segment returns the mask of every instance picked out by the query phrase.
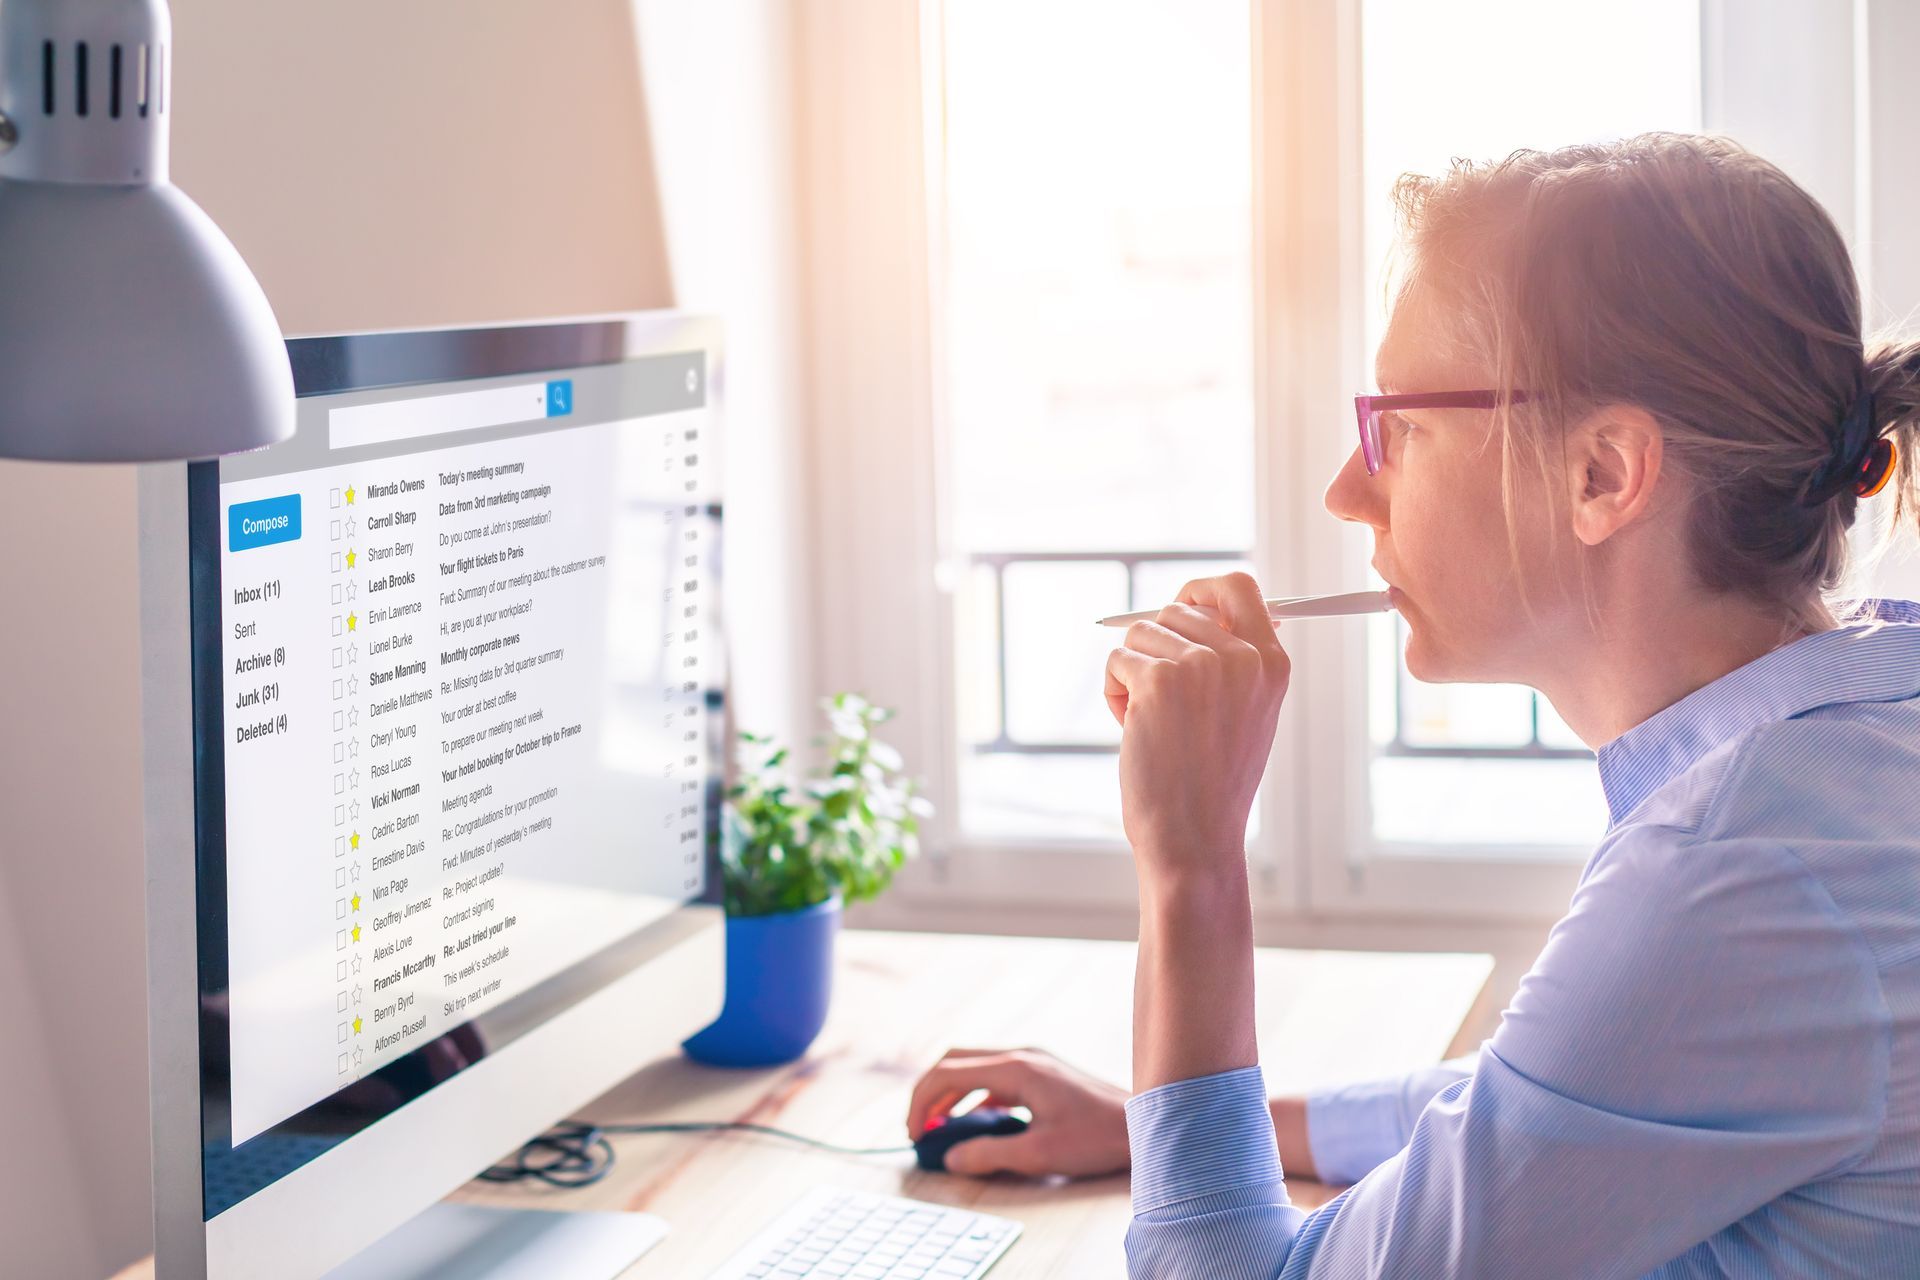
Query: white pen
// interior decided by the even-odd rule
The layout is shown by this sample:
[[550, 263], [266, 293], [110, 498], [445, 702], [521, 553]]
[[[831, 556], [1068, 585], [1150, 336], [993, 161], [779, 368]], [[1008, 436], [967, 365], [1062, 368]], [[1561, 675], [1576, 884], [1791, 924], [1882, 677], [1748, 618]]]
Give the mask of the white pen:
[[[1276, 620], [1361, 615], [1389, 611], [1394, 605], [1389, 591], [1365, 591], [1331, 595], [1265, 599], [1269, 618]], [[1154, 620], [1158, 614], [1158, 609], [1114, 615], [1096, 620], [1099, 625], [1123, 626], [1138, 620]]]

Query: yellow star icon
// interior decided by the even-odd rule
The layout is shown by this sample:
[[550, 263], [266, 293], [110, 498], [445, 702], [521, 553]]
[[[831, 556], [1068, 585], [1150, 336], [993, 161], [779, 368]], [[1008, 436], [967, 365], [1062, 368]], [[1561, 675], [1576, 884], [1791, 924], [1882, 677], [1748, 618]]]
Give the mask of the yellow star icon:
[[357, 924], [351, 928], [351, 939], [356, 943], [360, 941], [361, 927]]
[[351, 907], [354, 912], [358, 912], [361, 908], [361, 899], [358, 894], [354, 894], [351, 899]]
[[354, 568], [356, 557], [355, 550], [349, 549], [346, 554], [346, 564], [349, 569]]
[[352, 632], [357, 629], [357, 613], [350, 613], [347, 622], [347, 631]]
[[362, 1019], [356, 1016], [352, 1024], [353, 1030], [356, 1035], [361, 1034], [363, 1025]]
[[350, 485], [345, 491], [345, 500], [348, 505], [353, 505], [355, 502], [355, 488]]
[[360, 835], [356, 830], [350, 837], [350, 847], [357, 851], [361, 839]]

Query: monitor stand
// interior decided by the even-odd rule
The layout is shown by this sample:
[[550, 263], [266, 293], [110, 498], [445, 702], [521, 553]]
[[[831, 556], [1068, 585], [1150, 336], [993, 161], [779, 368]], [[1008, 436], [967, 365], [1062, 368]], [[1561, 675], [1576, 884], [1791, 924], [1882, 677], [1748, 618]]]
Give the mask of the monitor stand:
[[613, 1280], [668, 1233], [666, 1221], [645, 1213], [506, 1209], [478, 1205], [441, 1203], [416, 1216], [329, 1273], [328, 1280], [504, 1280]]

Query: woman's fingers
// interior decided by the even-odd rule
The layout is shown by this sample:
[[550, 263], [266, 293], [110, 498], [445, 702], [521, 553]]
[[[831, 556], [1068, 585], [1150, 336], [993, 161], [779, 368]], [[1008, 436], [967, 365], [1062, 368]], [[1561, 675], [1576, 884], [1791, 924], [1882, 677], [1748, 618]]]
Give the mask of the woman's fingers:
[[[1138, 620], [1130, 624], [1124, 636], [1124, 643], [1127, 648], [1155, 657], [1177, 659], [1187, 656], [1206, 642], [1203, 636], [1194, 634], [1200, 628], [1210, 628], [1216, 635], [1222, 632], [1190, 606], [1167, 606], [1157, 620]], [[1172, 614], [1175, 609], [1182, 611], [1179, 615]]]
[[1191, 603], [1177, 602], [1163, 607], [1151, 625], [1181, 637], [1192, 647], [1220, 648], [1237, 640], [1233, 632], [1227, 629], [1216, 610]]
[[949, 1172], [973, 1176], [986, 1176], [1000, 1171], [1033, 1176], [1051, 1172], [1053, 1163], [1047, 1150], [1047, 1137], [1044, 1131], [1029, 1128], [1021, 1133], [1003, 1136], [985, 1135], [954, 1144], [945, 1152], [944, 1165]]
[[1240, 571], [1221, 576], [1194, 580], [1184, 586], [1176, 599], [1179, 603], [1206, 608], [1218, 615], [1219, 625], [1253, 646], [1265, 656], [1282, 652], [1273, 622], [1269, 615], [1256, 581], [1250, 574]]
[[1111, 651], [1106, 665], [1104, 681], [1104, 694], [1111, 713], [1124, 729], [1127, 708], [1134, 689], [1154, 663], [1165, 660], [1154, 658], [1131, 648], [1121, 647]]
[[968, 1094], [983, 1088], [1015, 1101], [1008, 1105], [1025, 1105], [1026, 1088], [1035, 1076], [1031, 1065], [1007, 1054], [957, 1059], [950, 1055], [923, 1075], [916, 1084], [909, 1101], [907, 1124], [909, 1138], [916, 1140], [924, 1132], [929, 1121], [957, 1103]]

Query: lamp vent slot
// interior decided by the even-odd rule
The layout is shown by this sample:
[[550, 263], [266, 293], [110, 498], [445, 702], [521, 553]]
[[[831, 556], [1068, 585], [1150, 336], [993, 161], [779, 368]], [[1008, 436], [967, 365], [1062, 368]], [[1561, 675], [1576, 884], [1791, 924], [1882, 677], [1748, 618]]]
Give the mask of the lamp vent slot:
[[135, 89], [135, 101], [137, 114], [142, 118], [148, 117], [150, 102], [150, 78], [151, 46], [143, 42], [136, 46]]
[[76, 114], [81, 117], [85, 117], [89, 114], [88, 73], [88, 62], [89, 48], [86, 42], [77, 42], [76, 47], [76, 71], [75, 75], [76, 95]]
[[122, 46], [117, 43], [111, 47], [109, 113], [111, 118], [120, 119], [122, 112], [122, 76], [123, 54]]
[[44, 115], [53, 116], [55, 109], [55, 45], [51, 40], [42, 42], [42, 102]]

